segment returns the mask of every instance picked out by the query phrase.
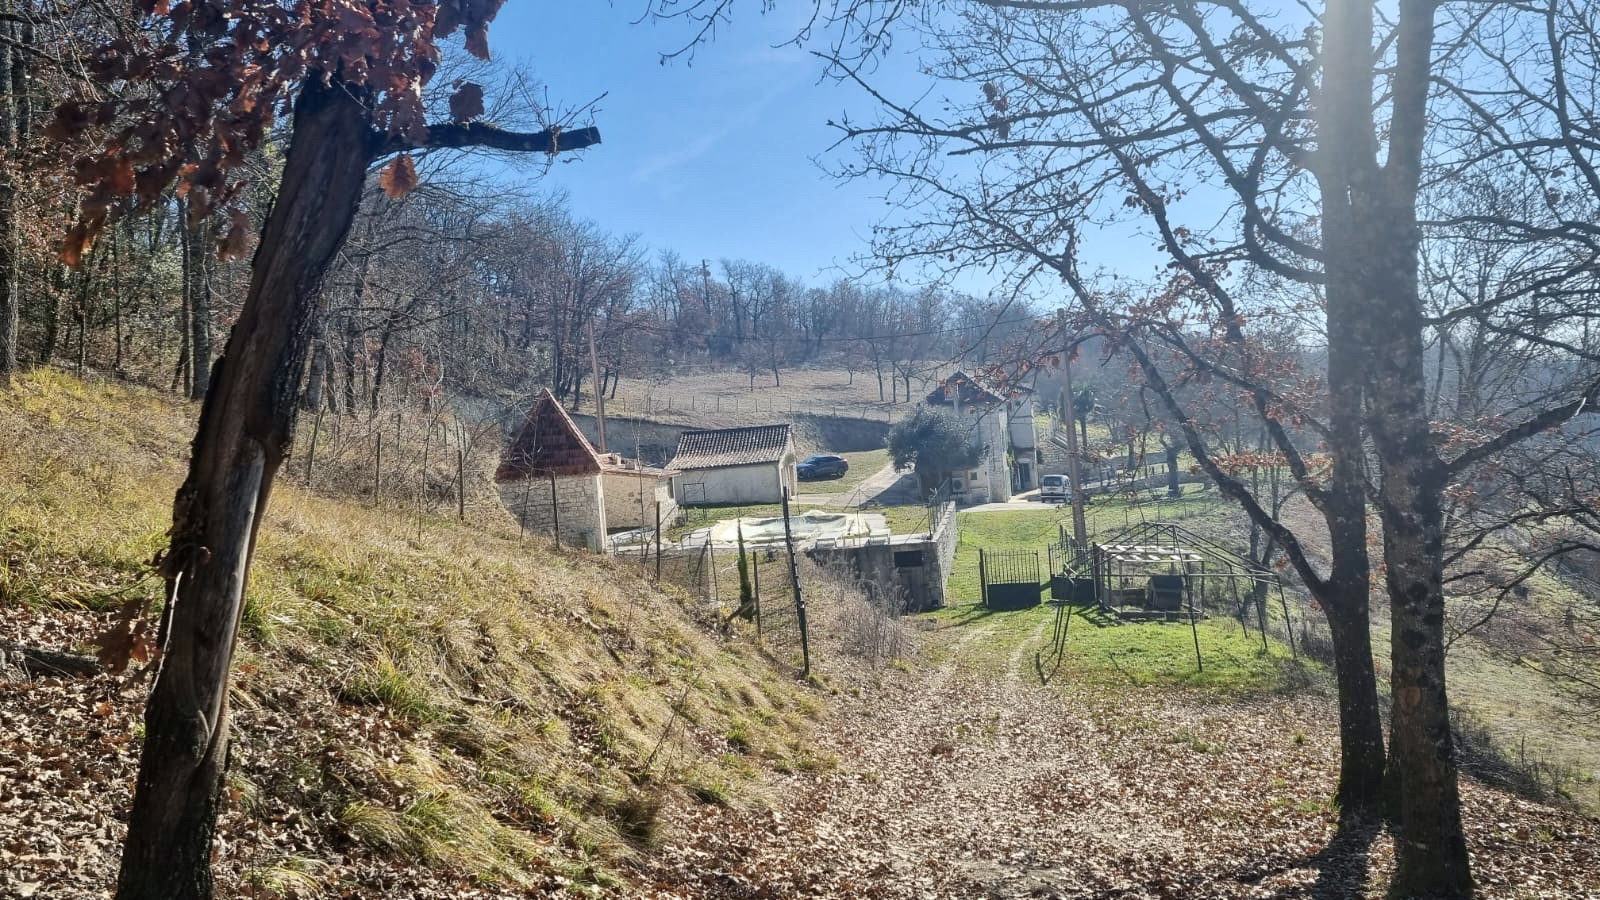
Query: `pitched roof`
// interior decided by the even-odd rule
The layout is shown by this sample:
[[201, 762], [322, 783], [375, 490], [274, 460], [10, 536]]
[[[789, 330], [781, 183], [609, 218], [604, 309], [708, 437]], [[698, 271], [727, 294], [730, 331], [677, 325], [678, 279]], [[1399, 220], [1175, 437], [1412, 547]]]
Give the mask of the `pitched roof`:
[[536, 477], [595, 474], [603, 470], [600, 459], [579, 428], [548, 390], [543, 389], [529, 412], [519, 433], [503, 457], [494, 479], [501, 482]]
[[679, 470], [768, 463], [779, 461], [790, 444], [791, 427], [788, 423], [723, 429], [687, 431], [680, 435], [677, 451], [667, 467]]
[[1031, 389], [1019, 384], [1001, 385], [984, 376], [973, 376], [958, 370], [943, 380], [926, 398], [926, 402], [933, 404], [949, 404], [957, 388], [961, 391], [960, 398], [963, 405], [978, 404], [988, 405], [1019, 397], [1023, 392], [1032, 393]]

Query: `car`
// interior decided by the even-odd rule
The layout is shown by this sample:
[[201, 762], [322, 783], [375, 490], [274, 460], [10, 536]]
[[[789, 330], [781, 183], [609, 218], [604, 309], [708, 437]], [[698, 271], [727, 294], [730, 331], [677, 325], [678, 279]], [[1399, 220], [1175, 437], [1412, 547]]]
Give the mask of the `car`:
[[811, 455], [797, 465], [797, 475], [800, 480], [816, 480], [842, 477], [849, 469], [849, 462], [840, 456], [832, 455]]
[[1065, 501], [1068, 496], [1068, 478], [1063, 475], [1045, 475], [1040, 478], [1039, 496], [1042, 501]]

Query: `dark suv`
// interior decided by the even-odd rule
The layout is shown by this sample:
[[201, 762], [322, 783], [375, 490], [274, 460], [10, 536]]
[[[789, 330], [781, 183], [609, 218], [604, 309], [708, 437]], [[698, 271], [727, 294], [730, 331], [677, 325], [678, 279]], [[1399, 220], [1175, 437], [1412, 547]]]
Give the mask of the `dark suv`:
[[842, 477], [849, 469], [849, 462], [841, 457], [834, 455], [813, 455], [798, 463], [797, 468], [797, 475], [800, 480], [816, 480]]

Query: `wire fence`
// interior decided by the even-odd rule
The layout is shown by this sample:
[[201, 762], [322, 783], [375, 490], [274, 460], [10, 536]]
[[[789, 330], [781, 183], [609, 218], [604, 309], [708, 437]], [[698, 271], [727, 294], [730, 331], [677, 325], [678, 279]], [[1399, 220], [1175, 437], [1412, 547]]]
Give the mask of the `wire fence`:
[[825, 416], [887, 422], [892, 424], [906, 403], [839, 402], [835, 403], [800, 403], [764, 392], [754, 392], [747, 396], [712, 394], [673, 394], [630, 399], [626, 398], [608, 399], [606, 403], [607, 414], [643, 416], [666, 414], [717, 413]]
[[747, 544], [743, 550], [744, 570], [742, 576], [739, 547], [714, 543], [708, 536], [698, 543], [656, 545], [653, 539], [645, 544], [620, 549], [615, 558], [639, 566], [642, 575], [682, 589], [693, 601], [692, 611], [701, 619], [732, 633], [745, 633], [778, 659], [802, 669], [804, 662], [804, 643], [787, 549], [781, 544]]

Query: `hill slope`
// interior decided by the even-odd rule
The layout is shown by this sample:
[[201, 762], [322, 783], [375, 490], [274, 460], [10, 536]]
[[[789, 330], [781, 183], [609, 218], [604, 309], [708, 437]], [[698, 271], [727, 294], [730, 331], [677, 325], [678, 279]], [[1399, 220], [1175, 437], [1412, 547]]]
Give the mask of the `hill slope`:
[[[656, 840], [660, 804], [675, 794], [717, 803], [739, 798], [763, 770], [824, 766], [801, 739], [820, 708], [817, 692], [780, 673], [744, 643], [716, 639], [685, 605], [622, 567], [502, 529], [471, 527], [389, 506], [316, 496], [290, 486], [276, 493], [249, 591], [234, 687], [236, 737], [215, 859], [224, 896], [501, 896], [617, 885], [617, 863]], [[92, 652], [93, 639], [124, 601], [160, 591], [146, 564], [161, 545], [194, 411], [151, 393], [39, 372], [0, 398], [0, 647]], [[136, 765], [145, 675], [25, 679], [14, 668], [0, 677], [0, 883], [0, 896], [100, 897], [113, 877]]]

